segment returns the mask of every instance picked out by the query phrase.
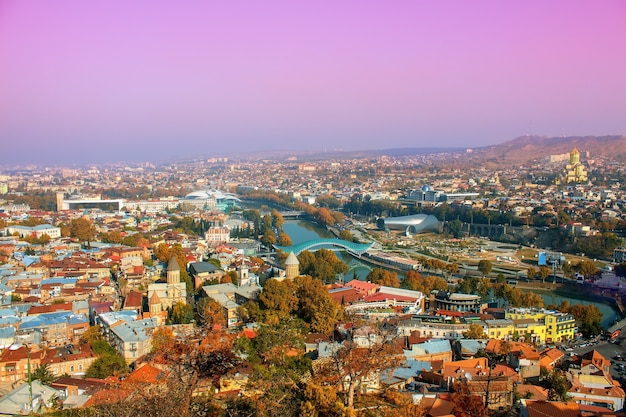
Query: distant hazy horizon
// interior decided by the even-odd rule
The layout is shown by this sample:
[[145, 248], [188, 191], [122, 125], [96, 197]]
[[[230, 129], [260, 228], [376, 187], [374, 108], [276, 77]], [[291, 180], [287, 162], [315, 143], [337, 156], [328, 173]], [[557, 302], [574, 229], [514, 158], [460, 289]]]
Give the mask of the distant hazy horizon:
[[626, 134], [626, 77], [622, 76], [626, 63], [626, 2], [613, 0], [599, 2], [575, 0], [507, 2], [480, 0], [470, 2], [422, 0], [384, 2], [355, 0], [303, 3], [273, 0], [258, 2], [153, 1], [141, 0], [26, 2], [18, 0], [2, 0], [0, 10], [0, 165], [22, 164], [67, 165], [114, 162], [165, 161], [263, 151], [344, 151], [435, 147], [480, 147], [502, 143], [523, 135], [570, 136]]

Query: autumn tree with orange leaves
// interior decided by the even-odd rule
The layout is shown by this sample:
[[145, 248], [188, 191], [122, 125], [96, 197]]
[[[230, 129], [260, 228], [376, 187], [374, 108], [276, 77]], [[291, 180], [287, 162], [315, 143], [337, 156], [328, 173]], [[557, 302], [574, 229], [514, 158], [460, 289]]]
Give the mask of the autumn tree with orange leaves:
[[453, 392], [451, 398], [451, 400], [454, 405], [453, 414], [457, 417], [489, 417], [489, 413], [481, 397], [480, 396], [471, 394], [466, 383], [462, 382], [456, 382], [453, 386]]
[[403, 362], [402, 347], [397, 341], [390, 336], [381, 332], [373, 337], [369, 347], [361, 347], [352, 340], [347, 340], [329, 357], [318, 361], [314, 366], [314, 376], [327, 384], [336, 384], [344, 393], [344, 403], [350, 410], [354, 409], [354, 401], [356, 393], [365, 383], [368, 379], [377, 378], [383, 373], [399, 366]]

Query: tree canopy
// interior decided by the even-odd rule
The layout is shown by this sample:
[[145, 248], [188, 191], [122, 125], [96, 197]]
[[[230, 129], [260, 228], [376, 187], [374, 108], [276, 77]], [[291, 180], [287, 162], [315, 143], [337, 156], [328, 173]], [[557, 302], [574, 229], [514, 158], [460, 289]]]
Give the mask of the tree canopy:
[[395, 272], [387, 270], [380, 268], [373, 268], [367, 276], [366, 280], [376, 284], [386, 286], [398, 288], [400, 285], [397, 275]]
[[348, 265], [339, 259], [337, 257], [333, 251], [326, 249], [320, 249], [314, 252], [306, 251], [301, 252], [298, 256], [298, 260], [300, 264], [300, 272], [304, 275], [308, 275], [321, 280], [324, 282], [334, 282], [337, 274], [343, 274], [347, 273], [349, 269]]
[[81, 218], [72, 219], [70, 223], [70, 236], [76, 238], [81, 242], [85, 242], [87, 247], [90, 247], [90, 242], [93, 241], [96, 235], [96, 230], [94, 225], [92, 221], [87, 217], [79, 217]]

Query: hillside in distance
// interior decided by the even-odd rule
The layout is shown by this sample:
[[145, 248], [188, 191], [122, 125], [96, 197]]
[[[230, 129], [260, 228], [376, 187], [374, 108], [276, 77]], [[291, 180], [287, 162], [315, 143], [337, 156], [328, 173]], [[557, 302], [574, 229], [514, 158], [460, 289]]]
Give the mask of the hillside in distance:
[[621, 135], [601, 136], [542, 137], [527, 135], [500, 144], [482, 148], [476, 148], [471, 158], [473, 161], [495, 166], [509, 166], [513, 164], [525, 164], [533, 162], [545, 162], [549, 155], [554, 155], [568, 153], [574, 148], [578, 149], [583, 156], [589, 151], [589, 158], [608, 157], [617, 161], [626, 160], [626, 136]]

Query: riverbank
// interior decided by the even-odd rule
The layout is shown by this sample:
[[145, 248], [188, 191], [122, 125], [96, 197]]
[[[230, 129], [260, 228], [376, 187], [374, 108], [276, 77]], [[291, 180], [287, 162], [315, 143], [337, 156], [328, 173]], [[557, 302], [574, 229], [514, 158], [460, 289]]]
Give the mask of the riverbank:
[[626, 317], [626, 313], [623, 307], [613, 293], [605, 289], [588, 284], [568, 283], [559, 284], [535, 282], [521, 282], [516, 286], [523, 290], [535, 290], [552, 293], [558, 296], [583, 300], [599, 302], [609, 305], [617, 312], [620, 319]]

